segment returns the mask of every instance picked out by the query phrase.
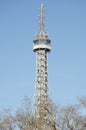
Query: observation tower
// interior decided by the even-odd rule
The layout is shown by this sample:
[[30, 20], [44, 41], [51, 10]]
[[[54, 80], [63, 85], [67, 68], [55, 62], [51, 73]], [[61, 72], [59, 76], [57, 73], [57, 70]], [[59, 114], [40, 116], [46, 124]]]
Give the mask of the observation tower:
[[39, 29], [39, 31], [38, 35], [34, 38], [33, 43], [34, 41], [33, 50], [36, 54], [36, 79], [35, 90], [36, 88], [35, 93], [35, 100], [36, 110], [36, 114], [38, 117], [39, 119], [40, 117], [45, 118], [47, 115], [47, 109], [49, 101], [48, 83], [48, 54], [51, 50], [51, 41], [46, 32], [45, 31], [45, 23], [44, 8], [43, 4], [41, 4], [40, 11], [40, 17], [39, 26], [40, 24]]
[[39, 30], [38, 34], [33, 40], [34, 44], [33, 46], [33, 50], [36, 54], [36, 75], [35, 92], [35, 111], [37, 120], [37, 124], [38, 130], [51, 130], [49, 126], [47, 129], [48, 124], [47, 126], [47, 122], [49, 111], [49, 105], [50, 101], [49, 97], [48, 82], [48, 54], [51, 50], [51, 41], [47, 34], [45, 30], [45, 20], [44, 9], [45, 11], [43, 4], [41, 4], [40, 8], [40, 12], [39, 19], [40, 17], [39, 24]]

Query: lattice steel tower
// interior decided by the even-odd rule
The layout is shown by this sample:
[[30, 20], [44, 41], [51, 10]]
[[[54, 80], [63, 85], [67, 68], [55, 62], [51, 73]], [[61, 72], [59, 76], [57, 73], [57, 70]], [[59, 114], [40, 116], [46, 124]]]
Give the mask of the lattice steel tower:
[[44, 8], [43, 4], [41, 4], [40, 11], [40, 23], [39, 21], [40, 25], [39, 23], [40, 26], [38, 35], [34, 38], [33, 43], [34, 41], [33, 50], [36, 54], [36, 83], [35, 90], [36, 88], [35, 93], [35, 98], [36, 110], [36, 114], [38, 118], [43, 118], [44, 120], [47, 116], [48, 107], [49, 99], [48, 84], [48, 54], [51, 50], [51, 44], [50, 46], [51, 41], [46, 32], [45, 31], [45, 23]]

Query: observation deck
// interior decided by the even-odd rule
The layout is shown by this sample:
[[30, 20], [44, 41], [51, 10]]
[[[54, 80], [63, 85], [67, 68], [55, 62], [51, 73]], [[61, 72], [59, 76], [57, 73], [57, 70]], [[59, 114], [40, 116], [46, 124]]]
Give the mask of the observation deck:
[[51, 51], [51, 43], [50, 45], [51, 41], [48, 37], [47, 35], [42, 36], [38, 35], [33, 41], [34, 42], [33, 49], [34, 52], [40, 49], [44, 49], [49, 52]]

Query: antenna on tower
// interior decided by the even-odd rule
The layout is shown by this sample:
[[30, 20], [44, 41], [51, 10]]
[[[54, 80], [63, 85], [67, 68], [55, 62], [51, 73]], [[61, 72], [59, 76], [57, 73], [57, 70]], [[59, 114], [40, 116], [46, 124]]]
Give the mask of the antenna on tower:
[[40, 25], [40, 30], [39, 35], [45, 35], [45, 23], [44, 16], [45, 18], [44, 12], [45, 8], [44, 8], [43, 4], [41, 4], [40, 11], [40, 23], [39, 21]]

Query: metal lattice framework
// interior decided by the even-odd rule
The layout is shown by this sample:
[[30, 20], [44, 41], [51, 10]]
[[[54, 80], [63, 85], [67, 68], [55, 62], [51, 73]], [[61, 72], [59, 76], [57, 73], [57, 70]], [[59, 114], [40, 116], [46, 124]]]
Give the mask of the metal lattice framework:
[[36, 79], [35, 96], [36, 112], [38, 117], [43, 117], [43, 118], [47, 116], [47, 108], [49, 101], [48, 86], [48, 52], [50, 52], [51, 48], [50, 42], [52, 41], [48, 38], [48, 37], [46, 33], [44, 27], [45, 27], [44, 24], [45, 26], [44, 22], [45, 24], [44, 19], [44, 7], [41, 3], [40, 12], [40, 22], [39, 22], [40, 24], [39, 33], [33, 41], [34, 42], [33, 51], [36, 52]]
[[36, 52], [36, 89], [35, 96], [36, 112], [38, 117], [41, 118], [41, 117], [44, 118], [47, 116], [47, 109], [49, 101], [48, 86], [48, 52], [50, 52], [51, 48], [50, 42], [52, 41], [48, 38], [48, 37], [46, 33], [44, 27], [45, 29], [44, 22], [45, 24], [44, 19], [44, 7], [41, 3], [40, 12], [40, 20], [39, 24], [40, 22], [39, 32], [35, 39], [32, 41], [34, 42], [33, 51]]
[[36, 105], [35, 110], [36, 118], [35, 118], [36, 120], [35, 122], [36, 126], [36, 130], [56, 130], [55, 125], [55, 123], [52, 117], [52, 108], [50, 107], [50, 103], [48, 87], [48, 54], [51, 50], [51, 41], [46, 32], [45, 31], [44, 11], [44, 7], [41, 3], [40, 12], [40, 22], [39, 31], [38, 35], [34, 38], [33, 43], [34, 41], [33, 50], [36, 54], [36, 77], [35, 94], [35, 107]]
[[48, 91], [48, 74], [47, 70], [48, 72], [47, 57], [47, 52], [44, 48], [43, 50], [38, 50], [36, 53], [36, 66], [37, 64], [36, 73], [36, 101], [37, 111], [39, 115], [43, 117], [44, 116], [46, 116], [47, 112], [48, 98], [49, 100], [48, 94], [49, 96]]
[[50, 43], [51, 41], [45, 31], [45, 27], [44, 14], [44, 7], [41, 3], [40, 12], [40, 22], [39, 31], [38, 35], [34, 38], [33, 42], [34, 42], [33, 50], [36, 54], [36, 75], [35, 92], [35, 103], [36, 107], [35, 108], [36, 117], [37, 121], [36, 119], [37, 130], [52, 130], [51, 123], [52, 125], [51, 121], [52, 123], [51, 119], [50, 122], [48, 117], [49, 115], [49, 103], [50, 103], [48, 87], [48, 54], [51, 50], [51, 45]]

